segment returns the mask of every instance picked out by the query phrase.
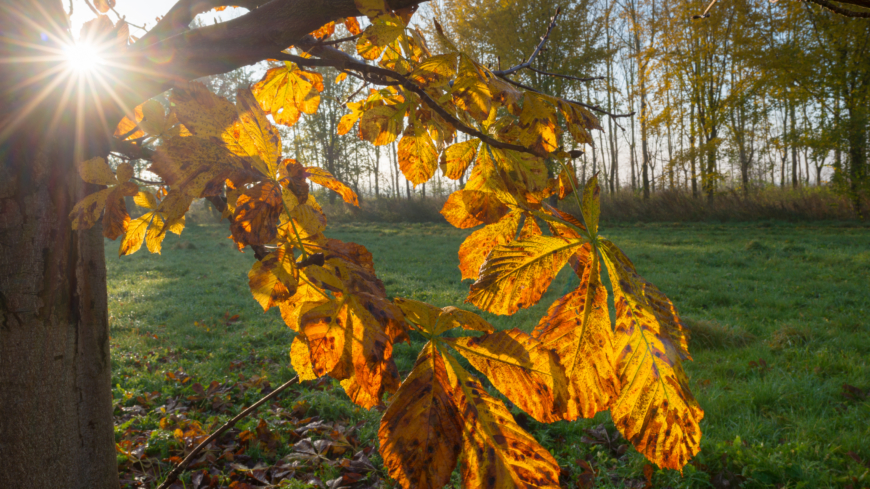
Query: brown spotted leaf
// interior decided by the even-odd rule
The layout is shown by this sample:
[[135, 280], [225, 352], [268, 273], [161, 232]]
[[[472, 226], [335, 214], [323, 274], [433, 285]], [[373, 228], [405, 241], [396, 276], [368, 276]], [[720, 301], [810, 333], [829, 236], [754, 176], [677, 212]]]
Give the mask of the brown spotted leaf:
[[563, 419], [563, 413], [567, 410], [569, 397], [569, 382], [558, 356], [537, 339], [517, 328], [476, 337], [445, 338], [444, 341], [458, 351], [475, 368], [479, 371], [503, 394], [512, 402], [539, 422], [550, 423]]
[[355, 206], [359, 207], [359, 199], [355, 192], [349, 187], [335, 178], [330, 172], [318, 167], [306, 167], [310, 181], [334, 191], [340, 195], [344, 201]]
[[616, 246], [604, 239], [601, 248], [614, 289], [616, 312], [615, 347], [616, 355], [616, 371], [621, 384], [621, 392], [611, 408], [612, 417], [623, 436], [651, 461], [662, 468], [680, 469], [699, 451], [701, 432], [699, 424], [704, 414], [688, 388], [688, 379], [682, 367], [681, 356], [689, 354], [685, 349], [685, 336], [672, 305], [657, 288], [638, 275], [632, 264]]
[[445, 355], [448, 377], [451, 383], [453, 401], [460, 412], [464, 435], [460, 472], [464, 488], [483, 489], [533, 488], [559, 488], [559, 470], [557, 462], [548, 451], [538, 444], [536, 440], [519, 426], [501, 401], [489, 395], [477, 379], [468, 374], [451, 355]]
[[462, 279], [471, 279], [478, 280], [480, 268], [488, 254], [494, 247], [512, 242], [518, 233], [519, 225], [524, 225], [520, 234], [520, 239], [542, 234], [534, 219], [528, 218], [524, 219], [521, 211], [516, 210], [506, 215], [498, 222], [484, 227], [474, 232], [465, 239], [459, 250], [459, 267], [462, 274]]
[[489, 224], [497, 222], [509, 212], [509, 208], [500, 201], [499, 195], [494, 192], [479, 190], [462, 189], [452, 193], [442, 208], [440, 212], [450, 224], [458, 228], [463, 229], [477, 226], [481, 224]]
[[427, 343], [419, 355], [413, 370], [404, 381], [382, 417], [379, 432], [380, 452], [390, 476], [405, 488], [439, 489], [447, 485], [462, 449], [463, 433], [460, 414], [452, 398], [452, 390], [443, 359], [431, 342]]
[[584, 242], [583, 240], [548, 236], [533, 236], [493, 248], [480, 270], [480, 277], [471, 286], [467, 301], [482, 309], [495, 314], [510, 315], [522, 308], [530, 307], [538, 302], [558, 272]]
[[619, 392], [619, 381], [613, 367], [615, 356], [613, 346], [613, 336], [607, 302], [607, 292], [600, 280], [599, 258], [592, 250], [591, 245], [585, 244], [578, 253], [582, 264], [580, 285], [574, 290], [556, 301], [537, 325], [533, 334], [558, 356], [572, 385], [572, 394], [567, 411], [563, 413], [564, 419], [573, 420], [578, 417], [591, 418], [598, 412], [608, 409]]
[[237, 119], [237, 110], [228, 100], [213, 93], [200, 82], [189, 82], [185, 88], [174, 88], [169, 97], [178, 120], [183, 124], [192, 135], [205, 139], [214, 138], [220, 139], [223, 133], [229, 128], [233, 126]]
[[222, 191], [225, 181], [250, 172], [244, 160], [228, 151], [219, 143], [197, 137], [175, 137], [164, 141], [156, 150], [153, 161], [148, 170], [158, 175], [169, 185], [194, 198], [217, 195]]
[[270, 69], [261, 81], [251, 88], [264, 112], [272, 114], [276, 123], [291, 126], [295, 124], [302, 113], [310, 115], [316, 113], [321, 99], [320, 92], [324, 91], [323, 76], [318, 73], [300, 69], [297, 65], [291, 62], [285, 62], [285, 66]]
[[281, 190], [277, 183], [270, 181], [265, 181], [243, 190], [237, 201], [236, 207], [230, 226], [234, 241], [243, 245], [264, 245], [270, 243], [277, 235], [277, 228], [280, 215], [284, 208], [281, 196]]
[[442, 154], [441, 159], [442, 169], [446, 177], [454, 180], [458, 180], [463, 176], [470, 165], [477, 155], [477, 151], [480, 141], [479, 139], [472, 139], [461, 143], [456, 143], [448, 147]]
[[421, 124], [414, 124], [407, 127], [398, 145], [398, 162], [403, 175], [416, 186], [426, 182], [434, 176], [438, 163], [438, 155], [435, 145], [430, 136], [423, 128]]
[[261, 260], [255, 262], [248, 274], [250, 289], [254, 298], [266, 312], [270, 308], [287, 301], [296, 293], [298, 283], [295, 273], [295, 262], [292, 250], [280, 245], [274, 252], [268, 254]]

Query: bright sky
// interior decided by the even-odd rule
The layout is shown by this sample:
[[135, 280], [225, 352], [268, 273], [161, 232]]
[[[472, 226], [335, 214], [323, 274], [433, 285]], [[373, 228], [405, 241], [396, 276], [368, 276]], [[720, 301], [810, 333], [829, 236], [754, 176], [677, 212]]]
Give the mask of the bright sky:
[[[149, 29], [153, 28], [156, 23], [156, 17], [165, 15], [177, 1], [175, 0], [116, 0], [115, 10], [121, 15], [126, 17], [128, 23]], [[73, 12], [72, 19], [72, 33], [74, 37], [78, 38], [82, 25], [86, 22], [96, 17], [84, 0], [72, 0]], [[208, 12], [199, 16], [204, 23], [211, 24], [216, 19], [228, 20], [246, 13], [247, 9], [230, 7], [221, 12]], [[131, 35], [141, 37], [144, 31], [131, 26], [130, 31]], [[118, 18], [113, 11], [109, 11], [108, 16], [113, 22], [117, 22]], [[64, 2], [68, 9], [70, 3]]]

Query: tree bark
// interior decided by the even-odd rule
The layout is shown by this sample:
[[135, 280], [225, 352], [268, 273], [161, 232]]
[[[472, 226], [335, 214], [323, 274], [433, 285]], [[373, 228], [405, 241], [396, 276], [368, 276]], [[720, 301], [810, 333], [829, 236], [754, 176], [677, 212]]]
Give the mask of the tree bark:
[[[28, 104], [52, 79], [30, 84], [21, 83], [50, 66], [48, 62], [32, 62], [4, 68], [0, 74], [0, 92], [5, 96], [0, 112], [0, 320], [0, 488], [30, 487], [76, 489], [115, 489], [119, 486], [113, 430], [105, 258], [100, 224], [80, 233], [72, 230], [68, 216], [75, 203], [95, 189], [80, 180], [73, 163], [84, 155], [108, 153], [108, 137], [83, 138], [85, 127], [100, 127], [100, 118], [94, 106], [65, 107], [58, 105], [63, 86], [47, 89], [43, 105], [22, 118]], [[66, 25], [66, 17], [59, 0], [4, 5], [0, 10], [0, 58], [44, 56], [43, 49], [57, 47], [62, 37], [44, 37], [53, 25]], [[107, 110], [106, 117], [120, 119], [120, 113]]]

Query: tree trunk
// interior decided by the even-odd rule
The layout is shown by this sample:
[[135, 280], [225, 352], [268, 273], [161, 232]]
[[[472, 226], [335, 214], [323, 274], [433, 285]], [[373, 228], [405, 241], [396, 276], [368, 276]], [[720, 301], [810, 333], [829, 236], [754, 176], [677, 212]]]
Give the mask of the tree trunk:
[[[117, 489], [119, 485], [113, 431], [105, 259], [100, 224], [87, 231], [73, 232], [68, 216], [75, 203], [95, 189], [82, 183], [75, 169], [74, 159], [108, 153], [108, 141], [97, 128], [102, 127], [95, 107], [59, 107], [63, 84], [46, 91], [47, 96], [28, 116], [12, 122], [55, 77], [47, 77], [11, 91], [14, 86], [58, 64], [54, 59], [49, 63], [22, 63], [0, 70], [0, 92], [6, 97], [0, 113], [0, 329], [0, 488]], [[0, 58], [45, 56], [43, 49], [57, 48], [56, 38], [44, 32], [68, 39], [68, 33], [56, 31], [68, 21], [59, 1], [6, 3], [0, 11]], [[106, 121], [118, 115], [103, 107]], [[85, 142], [81, 133], [103, 140]]]

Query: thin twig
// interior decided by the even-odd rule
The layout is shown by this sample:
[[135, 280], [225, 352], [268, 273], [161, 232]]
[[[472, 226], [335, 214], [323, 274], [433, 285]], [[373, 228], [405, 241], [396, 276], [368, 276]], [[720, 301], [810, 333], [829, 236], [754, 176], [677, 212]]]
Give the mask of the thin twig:
[[322, 41], [318, 42], [318, 45], [324, 46], [328, 45], [332, 45], [339, 44], [344, 42], [353, 41], [359, 38], [363, 34], [358, 34], [353, 36], [337, 39], [330, 41]]
[[[599, 107], [572, 100], [568, 100], [568, 102], [576, 104], [589, 109], [609, 116], [613, 118], [631, 117], [636, 113], [634, 112], [623, 114], [614, 114]], [[541, 93], [541, 92], [533, 88], [513, 80], [505, 76], [499, 76], [499, 77], [520, 88], [537, 93]]]
[[243, 411], [223, 425], [202, 442], [169, 473], [164, 481], [157, 489], [167, 489], [178, 477], [199, 453], [204, 448], [214, 440], [241, 420], [291, 385], [298, 382], [298, 376], [288, 381]]
[[116, 15], [119, 19], [119, 20], [123, 20], [127, 25], [137, 28], [143, 31], [148, 31], [145, 28], [131, 23], [127, 21], [125, 16], [123, 16], [119, 13], [112, 7], [111, 9]]
[[493, 72], [497, 75], [508, 75], [525, 68], [529, 68], [534, 59], [543, 48], [550, 35], [551, 32], [555, 26], [558, 18], [561, 12], [561, 9], [557, 7], [555, 15], [553, 16], [545, 34], [541, 39], [539, 43], [527, 61], [506, 70]]
[[528, 68], [535, 72], [543, 75], [562, 78], [583, 82], [587, 82], [591, 81], [602, 80], [606, 77], [596, 77], [582, 78], [566, 75], [547, 72], [531, 67]]
[[86, 5], [88, 6], [95, 15], [101, 15], [97, 9], [91, 4], [90, 0], [85, 0]]

